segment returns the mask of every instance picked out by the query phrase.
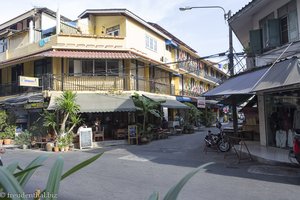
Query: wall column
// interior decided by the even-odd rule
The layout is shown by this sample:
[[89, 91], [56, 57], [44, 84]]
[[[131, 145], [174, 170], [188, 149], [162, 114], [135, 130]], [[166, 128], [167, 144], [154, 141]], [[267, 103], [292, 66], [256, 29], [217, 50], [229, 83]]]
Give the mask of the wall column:
[[257, 95], [258, 103], [258, 107], [259, 123], [259, 128], [260, 140], [260, 144], [264, 146], [267, 146], [267, 142], [266, 127], [265, 112], [264, 97], [262, 93], [258, 94]]

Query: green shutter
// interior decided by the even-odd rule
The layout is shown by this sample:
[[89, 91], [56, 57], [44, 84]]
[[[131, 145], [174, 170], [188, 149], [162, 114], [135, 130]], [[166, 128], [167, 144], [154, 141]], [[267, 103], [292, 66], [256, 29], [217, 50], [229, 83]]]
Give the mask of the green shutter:
[[266, 48], [267, 47], [275, 47], [280, 46], [280, 29], [279, 20], [277, 19], [271, 19], [267, 21], [268, 25], [267, 24], [268, 29], [267, 33], [268, 35], [268, 39]]
[[257, 30], [252, 30], [249, 32], [250, 38], [250, 48], [252, 53], [257, 54], [261, 54], [262, 52], [262, 36], [261, 29], [255, 29]]
[[298, 27], [297, 12], [295, 11], [288, 13], [288, 24], [289, 42], [297, 41], [298, 39]]

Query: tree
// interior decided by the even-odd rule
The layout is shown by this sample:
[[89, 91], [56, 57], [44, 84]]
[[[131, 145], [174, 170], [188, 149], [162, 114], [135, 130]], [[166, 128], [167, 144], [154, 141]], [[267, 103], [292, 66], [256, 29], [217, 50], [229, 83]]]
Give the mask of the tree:
[[197, 107], [190, 103], [186, 102], [187, 103], [183, 103], [188, 106], [189, 106], [190, 110], [189, 108], [187, 112], [188, 116], [188, 119], [190, 123], [190, 124], [194, 125], [197, 124], [200, 119], [201, 115], [201, 111], [200, 110], [199, 111]]
[[161, 103], [163, 103], [166, 101], [155, 101], [145, 96], [142, 96], [136, 93], [134, 93], [134, 95], [132, 97], [134, 103], [137, 109], [143, 116], [143, 124], [142, 129], [143, 135], [147, 135], [147, 131], [146, 124], [148, 121], [148, 115], [151, 114], [158, 118], [162, 118], [162, 116], [160, 110], [159, 110]]
[[[76, 102], [76, 94], [71, 91], [64, 91], [60, 97], [56, 98], [55, 103], [56, 107], [54, 112], [45, 111], [43, 115], [44, 117], [44, 126], [51, 127], [53, 130], [56, 136], [60, 136], [65, 134], [69, 134], [74, 128], [81, 120], [79, 115], [78, 114], [80, 107]], [[68, 128], [67, 132], [66, 128]]]

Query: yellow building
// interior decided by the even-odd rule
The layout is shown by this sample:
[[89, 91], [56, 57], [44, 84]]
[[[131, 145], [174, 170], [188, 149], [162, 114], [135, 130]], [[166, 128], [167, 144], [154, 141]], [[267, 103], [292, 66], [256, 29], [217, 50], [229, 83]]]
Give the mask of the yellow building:
[[185, 106], [176, 101], [176, 96], [196, 97], [218, 84], [218, 80], [225, 74], [211, 63], [200, 58], [193, 49], [168, 32], [157, 24], [147, 22], [126, 9], [104, 9], [86, 10], [80, 14], [77, 20], [73, 21], [61, 15], [46, 8], [35, 8], [0, 25], [0, 97], [3, 104], [13, 106], [25, 104], [27, 106], [19, 106], [17, 110], [23, 115], [35, 115], [32, 119], [36, 118], [35, 110], [46, 106], [50, 99], [50, 108], [52, 99], [62, 91], [71, 90], [84, 97], [81, 107], [83, 113], [95, 113], [121, 111], [132, 111], [131, 108], [123, 108], [118, 103], [120, 109], [111, 107], [107, 111], [100, 105], [93, 110], [85, 109], [89, 103], [84, 101], [92, 101], [95, 96], [91, 99], [87, 96], [98, 94], [105, 95], [121, 94], [127, 97], [134, 92], [138, 91], [152, 98], [168, 99], [170, 104], [164, 107], [171, 108], [179, 108]]

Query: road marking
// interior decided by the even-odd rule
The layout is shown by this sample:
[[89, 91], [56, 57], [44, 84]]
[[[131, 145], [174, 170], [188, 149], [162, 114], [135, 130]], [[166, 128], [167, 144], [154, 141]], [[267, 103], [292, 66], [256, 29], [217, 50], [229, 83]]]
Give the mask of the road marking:
[[120, 157], [117, 159], [127, 160], [132, 161], [145, 162], [155, 159], [155, 157], [149, 156], [141, 157], [134, 155], [128, 155], [126, 156]]

